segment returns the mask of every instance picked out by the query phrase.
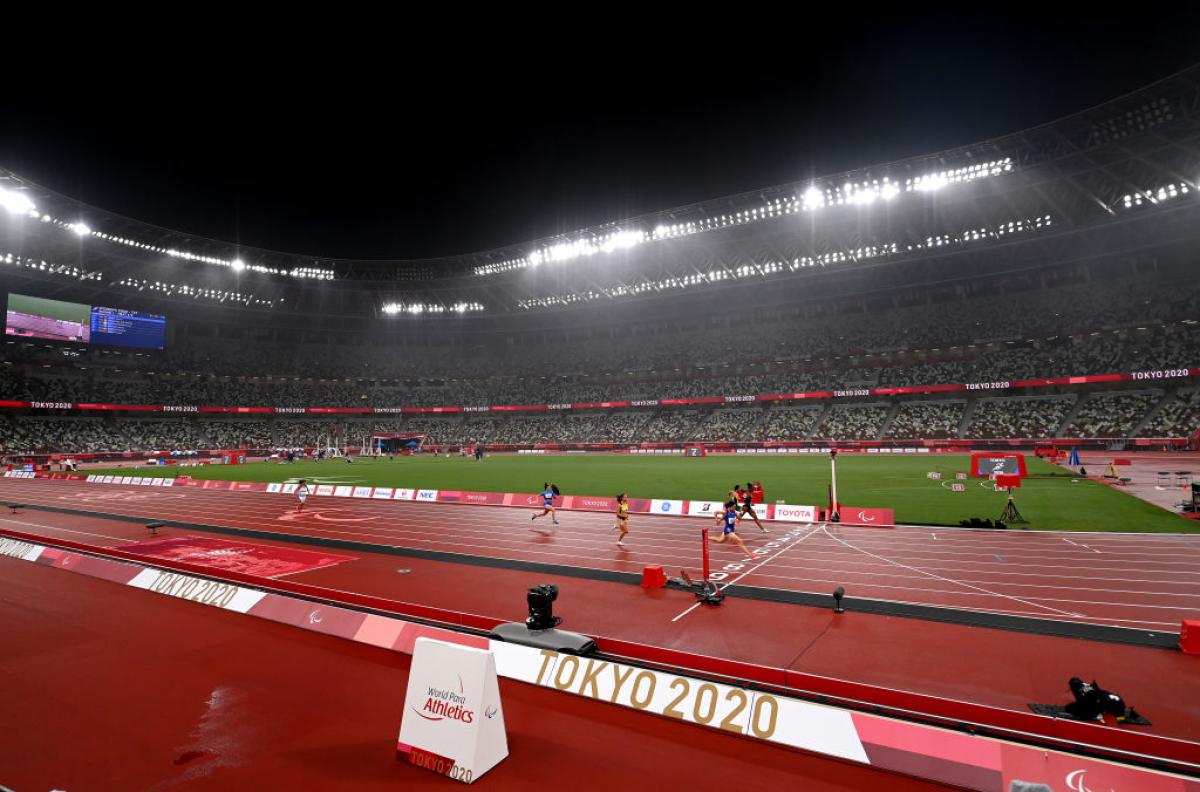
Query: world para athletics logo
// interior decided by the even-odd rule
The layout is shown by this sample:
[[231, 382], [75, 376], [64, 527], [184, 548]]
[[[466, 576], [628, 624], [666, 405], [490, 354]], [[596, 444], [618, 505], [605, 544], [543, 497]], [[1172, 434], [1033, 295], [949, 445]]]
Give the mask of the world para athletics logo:
[[455, 694], [450, 690], [429, 686], [424, 704], [420, 709], [410, 705], [414, 712], [424, 719], [432, 721], [439, 721], [449, 719], [468, 724], [474, 722], [475, 714], [469, 706], [463, 691], [462, 679], [460, 675], [459, 680], [459, 694]]

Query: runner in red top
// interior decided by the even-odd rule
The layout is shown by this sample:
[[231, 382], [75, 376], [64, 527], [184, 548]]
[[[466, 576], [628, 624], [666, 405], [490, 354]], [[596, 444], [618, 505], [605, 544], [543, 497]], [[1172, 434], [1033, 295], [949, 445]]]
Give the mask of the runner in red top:
[[739, 522], [744, 517], [749, 515], [762, 532], [767, 532], [767, 530], [760, 521], [754, 508], [753, 497], [752, 493], [753, 489], [753, 484], [748, 482], [746, 490], [737, 490], [741, 498], [740, 507], [740, 511], [736, 517]]

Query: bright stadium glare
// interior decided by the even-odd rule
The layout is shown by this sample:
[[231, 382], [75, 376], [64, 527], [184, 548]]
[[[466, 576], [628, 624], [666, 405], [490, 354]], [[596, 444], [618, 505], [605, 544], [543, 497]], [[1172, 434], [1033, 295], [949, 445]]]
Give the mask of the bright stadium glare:
[[1157, 204], [1186, 195], [1191, 191], [1187, 184], [1181, 183], [1170, 183], [1159, 187], [1124, 195], [1122, 199], [1122, 208], [1128, 209], [1146, 204]]
[[0, 205], [12, 214], [27, 214], [36, 212], [36, 208], [33, 202], [26, 194], [8, 189], [0, 187]]
[[799, 211], [810, 212], [829, 206], [868, 206], [880, 199], [891, 201], [905, 191], [936, 191], [952, 184], [960, 184], [1011, 172], [1013, 168], [1011, 158], [1006, 158], [913, 177], [906, 180], [904, 188], [886, 176], [856, 183], [848, 181], [841, 186], [831, 187], [824, 191], [815, 185], [808, 187], [798, 198], [782, 199], [757, 199], [766, 203], [723, 214], [669, 224], [657, 222], [650, 233], [639, 230], [616, 231], [606, 235], [588, 235], [586, 231], [578, 239], [558, 242], [530, 252], [526, 257], [473, 268], [473, 275], [490, 275], [550, 263], [561, 263], [588, 256], [633, 247], [649, 242], [695, 235], [705, 232], [766, 221]]
[[879, 194], [872, 188], [858, 190], [849, 193], [849, 199], [850, 203], [861, 206], [867, 206], [874, 203]]
[[923, 192], [934, 192], [940, 190], [949, 184], [948, 178], [940, 174], [935, 174], [930, 176], [922, 178], [914, 183], [913, 189]]
[[0, 253], [0, 263], [14, 266], [81, 281], [103, 281], [103, 271], [89, 270], [71, 265], [56, 264], [45, 260], [30, 258], [8, 252], [10, 253]]
[[629, 231], [619, 232], [612, 235], [602, 244], [600, 249], [605, 252], [611, 252], [618, 249], [630, 248], [645, 241], [646, 236], [644, 232], [637, 230], [635, 231]]
[[407, 304], [395, 302], [387, 302], [380, 307], [381, 312], [386, 315], [408, 314], [412, 315], [433, 314], [480, 312], [484, 310], [484, 306], [476, 302], [461, 302], [450, 305], [435, 303], [413, 303]]
[[[681, 238], [718, 230], [769, 221], [788, 215], [845, 205], [867, 207], [880, 199], [891, 202], [903, 192], [933, 192], [948, 186], [1001, 175], [1013, 171], [1012, 158], [1005, 158], [907, 178], [902, 188], [887, 176], [823, 189], [811, 184], [801, 195], [772, 198], [759, 194], [740, 209], [728, 208], [722, 214], [714, 207], [695, 207], [700, 215], [676, 222], [647, 224], [653, 231], [635, 227], [598, 231], [582, 230], [572, 239], [563, 239], [531, 250], [527, 255], [473, 267], [471, 273], [476, 276], [485, 276], [525, 269], [548, 263], [566, 263], [577, 259], [632, 249], [651, 242]], [[0, 187], [0, 206], [15, 214], [25, 214], [46, 224], [118, 245], [188, 261], [225, 267], [237, 273], [245, 271], [304, 279], [333, 280], [337, 277], [332, 267], [306, 266], [268, 266], [258, 263], [247, 263], [239, 258], [223, 258], [92, 229], [81, 222], [68, 222], [48, 214], [39, 213], [30, 198], [22, 192]], [[1177, 195], [1169, 189], [1159, 194], [1129, 195], [1124, 202], [1127, 209], [1146, 200], [1153, 203]]]
[[[720, 269], [683, 276], [672, 276], [655, 280], [648, 279], [634, 284], [620, 284], [613, 287], [527, 298], [517, 301], [517, 307], [523, 310], [565, 306], [597, 300], [636, 295], [647, 292], [714, 284], [724, 281], [763, 277], [806, 269], [889, 257], [917, 251], [998, 239], [1015, 233], [1028, 233], [1050, 227], [1053, 221], [1050, 215], [1015, 220], [989, 227], [964, 229], [960, 232], [929, 236], [919, 243], [904, 245], [896, 241], [794, 258], [790, 261], [768, 261], [738, 267], [732, 270]], [[849, 202], [857, 203], [866, 190], [850, 194]]]

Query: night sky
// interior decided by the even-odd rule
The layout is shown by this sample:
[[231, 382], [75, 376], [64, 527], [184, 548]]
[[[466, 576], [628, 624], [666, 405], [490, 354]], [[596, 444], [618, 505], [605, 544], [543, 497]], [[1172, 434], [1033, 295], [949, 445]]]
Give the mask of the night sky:
[[675, 20], [598, 6], [531, 26], [479, 19], [468, 34], [454, 18], [411, 25], [368, 19], [296, 34], [239, 31], [140, 47], [63, 48], [66, 76], [49, 81], [19, 79], [10, 67], [0, 117], [0, 165], [58, 191], [113, 211], [200, 235], [321, 257], [414, 258], [478, 251], [691, 202], [965, 144], [1015, 131], [1091, 106], [1200, 62], [1200, 12], [1130, 3], [1112, 13], [1057, 11], [1048, 3], [1027, 8], [973, 4], [970, 18], [928, 6], [924, 15], [859, 11], [841, 18], [806, 19], [799, 3], [787, 14], [766, 7], [740, 22], [726, 20], [721, 6], [692, 5]]

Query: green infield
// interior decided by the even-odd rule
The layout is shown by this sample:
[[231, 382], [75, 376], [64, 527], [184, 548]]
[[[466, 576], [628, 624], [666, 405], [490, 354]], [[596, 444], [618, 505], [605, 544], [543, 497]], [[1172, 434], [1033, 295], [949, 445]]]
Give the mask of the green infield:
[[[491, 456], [478, 462], [470, 458], [430, 456], [297, 463], [265, 462], [234, 466], [138, 467], [138, 475], [168, 476], [187, 475], [200, 479], [278, 482], [307, 478], [312, 483], [504, 492], [536, 492], [547, 482], [556, 483], [564, 494], [612, 496], [625, 491], [630, 497], [719, 501], [736, 482], [761, 481], [768, 501], [825, 506], [831, 466], [827, 457], [712, 456], [697, 458], [608, 455], [564, 455], [560, 456]], [[975, 479], [957, 481], [954, 474], [968, 471], [968, 455], [885, 457], [846, 454], [838, 458], [839, 499], [846, 506], [893, 508], [899, 523], [955, 526], [969, 517], [997, 519], [1005, 507], [1006, 495], [992, 491], [990, 482]], [[1073, 479], [1069, 471], [1030, 456], [1026, 458], [1030, 476], [1015, 493], [1015, 501], [1026, 522], [1013, 528], [1082, 531], [1198, 532], [1198, 524], [1097, 482]], [[88, 472], [131, 475], [130, 466]], [[951, 491], [955, 483], [965, 484], [963, 493]], [[929, 472], [941, 473], [941, 479], [928, 479]]]

